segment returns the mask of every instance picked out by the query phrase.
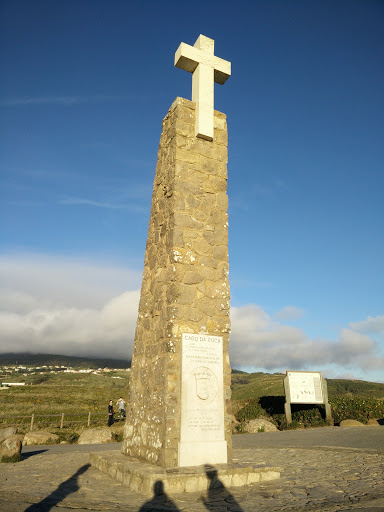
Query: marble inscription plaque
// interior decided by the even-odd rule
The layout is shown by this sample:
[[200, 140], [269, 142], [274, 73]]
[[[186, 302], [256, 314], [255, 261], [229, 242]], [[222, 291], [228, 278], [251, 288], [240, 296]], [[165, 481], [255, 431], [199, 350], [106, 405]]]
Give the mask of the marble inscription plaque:
[[322, 378], [320, 372], [287, 372], [287, 376], [289, 380], [290, 398], [290, 402], [299, 404], [300, 403], [324, 403], [324, 399], [322, 385]]
[[182, 337], [182, 384], [181, 407], [181, 442], [224, 441], [224, 408], [223, 385], [223, 337], [198, 334], [190, 334], [184, 333]]

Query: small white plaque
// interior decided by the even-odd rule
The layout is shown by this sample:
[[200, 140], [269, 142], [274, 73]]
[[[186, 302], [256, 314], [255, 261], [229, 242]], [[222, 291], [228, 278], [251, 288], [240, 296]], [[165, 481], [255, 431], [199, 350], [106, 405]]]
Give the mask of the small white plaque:
[[312, 404], [320, 403], [324, 403], [324, 397], [322, 385], [322, 377], [320, 372], [287, 372], [288, 382], [289, 380], [290, 399], [290, 403], [308, 403]]
[[[179, 452], [179, 465], [183, 466], [222, 462], [227, 460], [224, 424], [223, 365], [223, 338], [218, 336], [182, 333], [182, 379], [181, 402], [181, 430]], [[208, 448], [210, 443], [214, 443], [221, 448], [213, 453]], [[193, 458], [189, 454], [195, 452]], [[195, 442], [195, 451], [193, 446]]]

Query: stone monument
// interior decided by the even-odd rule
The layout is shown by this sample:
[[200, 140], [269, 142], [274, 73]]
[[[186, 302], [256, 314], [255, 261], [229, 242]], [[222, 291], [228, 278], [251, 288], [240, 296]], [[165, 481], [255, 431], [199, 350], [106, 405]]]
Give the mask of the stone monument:
[[[91, 453], [91, 463], [134, 491], [149, 494], [160, 481], [166, 492], [195, 492], [219, 485], [240, 486], [281, 477], [279, 468], [231, 464], [232, 458], [231, 426], [231, 371], [228, 354], [230, 323], [229, 315], [227, 183], [227, 133], [226, 116], [214, 110], [213, 101], [214, 81], [223, 84], [230, 75], [230, 63], [214, 56], [214, 40], [200, 35], [193, 47], [182, 43], [175, 54], [175, 65], [192, 73], [192, 101], [177, 97], [164, 119], [158, 154], [138, 316], [131, 369], [130, 386], [122, 452], [119, 456], [114, 452]], [[219, 475], [220, 480], [212, 480], [211, 474]]]
[[227, 182], [227, 135], [226, 116], [213, 110], [213, 81], [223, 83], [230, 74], [230, 63], [214, 56], [214, 41], [201, 35], [193, 47], [182, 43], [176, 53], [175, 65], [192, 72], [192, 102], [177, 97], [163, 122], [153, 192], [140, 302], [133, 353], [127, 420], [124, 433], [123, 453], [168, 468], [231, 461], [231, 428], [230, 367], [228, 355], [229, 317]]

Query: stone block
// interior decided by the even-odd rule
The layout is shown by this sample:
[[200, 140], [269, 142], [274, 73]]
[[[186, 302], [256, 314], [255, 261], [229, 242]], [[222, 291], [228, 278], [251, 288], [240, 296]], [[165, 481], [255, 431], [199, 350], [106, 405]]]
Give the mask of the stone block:
[[194, 284], [202, 282], [204, 278], [202, 276], [199, 272], [195, 271], [187, 271], [184, 276], [183, 281], [186, 284]]
[[221, 192], [216, 194], [216, 206], [217, 210], [224, 212], [227, 212], [228, 206], [228, 197], [225, 193]]
[[229, 145], [228, 144], [228, 134], [226, 130], [217, 128], [214, 131], [214, 140], [217, 144], [225, 146]]
[[223, 245], [219, 245], [221, 246], [215, 246], [213, 249], [213, 257], [218, 260], [224, 260], [228, 258], [228, 250], [227, 246]]
[[6, 437], [0, 444], [0, 461], [3, 456], [7, 457], [13, 457], [21, 453], [23, 441], [23, 435], [17, 434], [11, 434]]
[[7, 428], [0, 429], [0, 443], [1, 443], [8, 437], [17, 433], [17, 428], [15, 427], [5, 427]]
[[194, 241], [193, 245], [193, 249], [198, 255], [208, 257], [213, 255], [213, 246], [202, 237], [200, 237]]
[[[189, 180], [189, 189], [192, 193], [199, 194], [200, 196], [204, 194], [204, 183], [208, 182], [208, 180], [209, 176], [205, 173], [200, 170], [194, 170], [190, 172], [188, 180]], [[186, 186], [183, 188], [187, 191], [188, 190]]]
[[184, 147], [179, 147], [178, 150], [177, 154], [179, 159], [187, 163], [198, 164], [200, 160], [200, 155], [197, 153], [193, 152], [188, 149]]
[[340, 427], [361, 427], [365, 426], [364, 424], [356, 420], [352, 419], [345, 419], [340, 422]]
[[246, 425], [244, 429], [245, 432], [250, 433], [265, 432], [269, 432], [278, 431], [277, 427], [270, 421], [266, 420], [267, 419], [257, 418], [259, 419], [250, 420]]
[[29, 431], [24, 437], [23, 443], [25, 446], [32, 445], [43, 445], [49, 443], [56, 442], [59, 440], [59, 436], [56, 435], [49, 432], [43, 431]]
[[215, 194], [218, 192], [225, 192], [227, 187], [227, 183], [225, 178], [216, 176], [210, 175], [207, 180], [204, 184], [204, 190], [206, 193], [210, 193]]
[[[194, 130], [192, 124], [188, 121], [190, 121], [190, 119], [186, 120], [178, 119], [176, 122], [175, 129], [175, 133], [182, 136], [187, 137], [193, 137], [194, 135]], [[223, 137], [221, 135], [220, 140], [223, 140]]]
[[261, 478], [261, 477], [260, 473], [253, 472], [249, 472], [247, 476], [247, 485], [248, 485], [260, 482]]

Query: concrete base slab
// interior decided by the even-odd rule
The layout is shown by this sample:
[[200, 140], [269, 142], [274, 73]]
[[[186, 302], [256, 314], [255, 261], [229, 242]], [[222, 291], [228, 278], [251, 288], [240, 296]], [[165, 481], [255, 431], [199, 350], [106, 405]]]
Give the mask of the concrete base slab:
[[114, 451], [97, 453], [90, 453], [90, 463], [101, 471], [135, 492], [153, 497], [153, 494], [170, 493], [198, 492], [214, 488], [243, 486], [259, 482], [263, 482], [280, 478], [280, 468], [255, 465], [227, 464], [217, 464], [213, 466], [200, 466], [166, 469], [146, 463]]
[[178, 452], [179, 460], [179, 466], [182, 467], [196, 466], [203, 465], [208, 462], [213, 465], [220, 464], [226, 464], [228, 459], [227, 456], [227, 441], [215, 441], [205, 442], [207, 441], [200, 442], [196, 442], [179, 442], [179, 448]]

